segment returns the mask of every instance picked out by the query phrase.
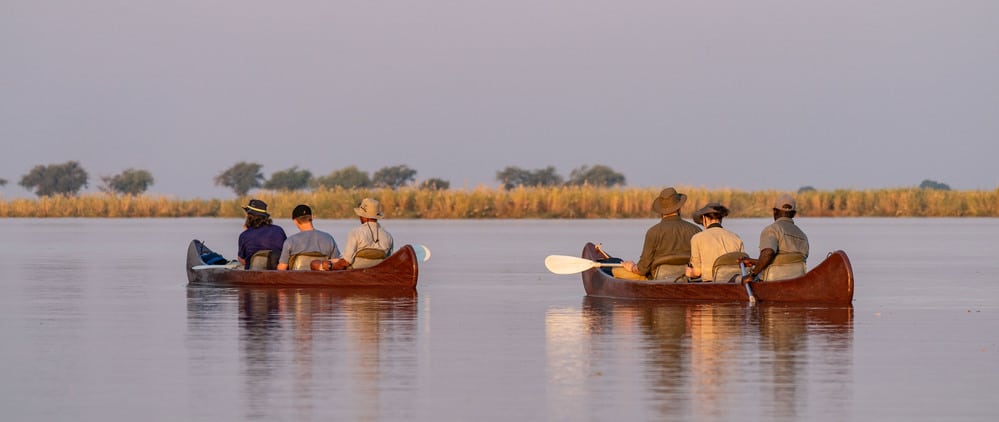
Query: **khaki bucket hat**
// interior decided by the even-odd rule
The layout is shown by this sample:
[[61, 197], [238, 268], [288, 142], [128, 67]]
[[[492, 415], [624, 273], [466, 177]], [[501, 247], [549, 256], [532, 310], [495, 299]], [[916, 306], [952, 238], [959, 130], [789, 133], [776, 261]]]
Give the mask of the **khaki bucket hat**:
[[358, 207], [354, 209], [355, 214], [361, 217], [375, 219], [379, 219], [383, 217], [382, 207], [379, 201], [372, 198], [364, 198]]

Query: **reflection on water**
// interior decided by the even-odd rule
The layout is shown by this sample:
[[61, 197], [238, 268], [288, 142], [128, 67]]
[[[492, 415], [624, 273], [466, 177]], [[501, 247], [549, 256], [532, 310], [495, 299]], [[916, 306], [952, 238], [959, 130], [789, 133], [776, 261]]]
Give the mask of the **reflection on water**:
[[[383, 400], [384, 391], [394, 382], [416, 376], [405, 362], [414, 355], [417, 308], [416, 291], [390, 293], [291, 288], [246, 287], [224, 289], [188, 288], [188, 320], [192, 341], [215, 341], [214, 335], [225, 336], [232, 329], [225, 326], [234, 323], [238, 326], [236, 357], [239, 363], [236, 376], [242, 379], [240, 395], [243, 415], [248, 419], [270, 419], [277, 415], [293, 415], [297, 420], [310, 419], [332, 412], [358, 420], [377, 420], [391, 404]], [[342, 401], [346, 410], [332, 409], [335, 401]], [[204, 356], [191, 356], [194, 361], [203, 360]], [[199, 366], [199, 362], [192, 362], [192, 367]]]
[[[585, 297], [581, 309], [552, 309], [546, 315], [548, 382], [553, 401], [558, 403], [583, 402], [593, 406], [587, 412], [599, 412], [601, 390], [626, 390], [628, 383], [642, 379], [641, 385], [631, 387], [638, 403], [655, 411], [654, 418], [681, 418], [694, 415], [697, 420], [731, 419], [749, 410], [759, 413], [758, 418], [796, 419], [808, 414], [821, 414], [830, 419], [847, 416], [851, 398], [848, 387], [852, 382], [853, 307], [799, 306], [761, 303], [755, 306], [740, 304], [680, 304], [639, 302]], [[636, 360], [642, 361], [641, 373], [630, 373]]]

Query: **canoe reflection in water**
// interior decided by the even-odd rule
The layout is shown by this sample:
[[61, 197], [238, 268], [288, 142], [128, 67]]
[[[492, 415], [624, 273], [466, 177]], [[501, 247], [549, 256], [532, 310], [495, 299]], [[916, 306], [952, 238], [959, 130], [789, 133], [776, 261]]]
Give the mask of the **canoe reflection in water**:
[[[546, 314], [547, 364], [549, 389], [568, 412], [581, 412], [601, 418], [601, 409], [622, 407], [621, 403], [602, 403], [602, 397], [622, 397], [600, 391], [633, 391], [635, 407], [655, 409], [658, 414], [652, 419], [668, 420], [693, 416], [695, 420], [746, 417], [750, 419], [799, 418], [820, 415], [825, 419], [837, 420], [836, 415], [849, 416], [852, 379], [853, 309], [850, 305], [830, 307], [761, 303], [757, 305], [701, 303], [667, 303], [608, 299], [586, 296], [580, 309], [552, 309]], [[573, 409], [569, 403], [587, 403], [588, 409]], [[572, 418], [581, 415], [570, 413], [558, 416]]]
[[204, 341], [220, 341], [214, 337], [230, 335], [233, 320], [238, 318], [239, 377], [243, 379], [240, 401], [247, 419], [264, 419], [294, 413], [301, 421], [321, 416], [338, 416], [350, 419], [376, 419], [384, 417], [396, 397], [386, 397], [386, 378], [415, 378], [412, 361], [415, 354], [417, 315], [416, 291], [387, 292], [309, 288], [242, 287], [238, 288], [188, 288], [189, 324], [204, 325]]

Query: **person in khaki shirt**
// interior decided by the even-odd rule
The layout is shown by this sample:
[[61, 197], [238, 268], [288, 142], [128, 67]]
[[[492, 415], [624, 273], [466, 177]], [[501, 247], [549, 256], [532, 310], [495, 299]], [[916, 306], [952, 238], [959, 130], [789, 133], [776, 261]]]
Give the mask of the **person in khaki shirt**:
[[[663, 267], [673, 267], [669, 265], [656, 265], [657, 259], [673, 256], [681, 256], [690, 257], [690, 239], [696, 233], [701, 232], [699, 227], [681, 218], [680, 211], [687, 198], [685, 194], [678, 193], [672, 186], [663, 190], [653, 202], [652, 210], [661, 217], [660, 221], [646, 232], [641, 255], [638, 262], [628, 261], [623, 262], [621, 267], [612, 268], [613, 277], [634, 280], [644, 280], [651, 279], [672, 280], [677, 276], [672, 273], [672, 269], [657, 271]], [[679, 268], [678, 275], [682, 277], [684, 264], [682, 263], [676, 266]]]
[[799, 277], [806, 273], [806, 261], [809, 254], [809, 241], [804, 232], [793, 221], [797, 211], [796, 202], [791, 195], [784, 193], [776, 198], [773, 207], [773, 214], [774, 222], [762, 230], [760, 237], [760, 251], [759, 258], [749, 261], [752, 266], [751, 272], [742, 279], [743, 283], [754, 281], [771, 281]]
[[721, 224], [723, 218], [729, 214], [729, 209], [718, 203], [712, 202], [695, 212], [692, 219], [706, 228], [705, 230], [694, 235], [691, 240], [691, 258], [686, 270], [686, 276], [691, 279], [700, 278], [704, 283], [713, 281], [713, 267], [717, 258], [730, 252], [744, 252], [743, 242], [739, 236], [734, 233], [723, 228]]

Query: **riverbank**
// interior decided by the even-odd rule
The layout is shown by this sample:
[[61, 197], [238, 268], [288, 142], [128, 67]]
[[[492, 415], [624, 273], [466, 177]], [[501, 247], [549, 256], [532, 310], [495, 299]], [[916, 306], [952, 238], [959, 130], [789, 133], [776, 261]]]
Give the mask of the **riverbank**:
[[[128, 196], [99, 193], [76, 196], [58, 196], [24, 199], [0, 200], [0, 218], [56, 218], [75, 217], [98, 218], [199, 217], [243, 218], [243, 207], [250, 197], [266, 200], [275, 218], [290, 218], [290, 210], [299, 203], [311, 204], [318, 218], [337, 219], [354, 217], [353, 208], [365, 197], [377, 198], [383, 205], [387, 219], [493, 219], [549, 218], [568, 219], [603, 218], [652, 218], [650, 203], [659, 193], [659, 188], [554, 187], [503, 189], [481, 187], [467, 190], [371, 189], [325, 189], [295, 192], [257, 191], [247, 197], [228, 199], [185, 199], [148, 195]], [[811, 191], [796, 194], [801, 217], [999, 217], [999, 189], [991, 191], [950, 191], [907, 188], [902, 189]], [[678, 190], [689, 196], [683, 211], [684, 218], [706, 202], [721, 202], [732, 210], [730, 218], [768, 217], [777, 191], [744, 191], [724, 189], [700, 189], [680, 186]]]

